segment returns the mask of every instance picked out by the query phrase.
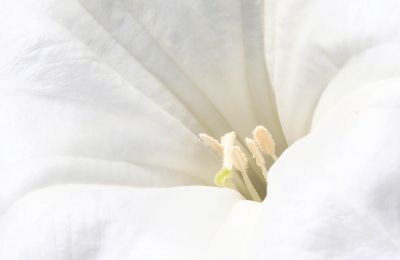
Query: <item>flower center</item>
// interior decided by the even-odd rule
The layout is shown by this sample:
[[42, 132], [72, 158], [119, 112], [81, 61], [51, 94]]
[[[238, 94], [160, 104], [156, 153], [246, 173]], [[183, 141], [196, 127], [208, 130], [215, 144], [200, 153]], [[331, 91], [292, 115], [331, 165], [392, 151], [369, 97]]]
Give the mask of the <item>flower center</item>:
[[246, 147], [242, 147], [253, 157], [249, 158], [239, 145], [236, 145], [236, 132], [230, 132], [221, 137], [219, 141], [210, 136], [203, 134], [199, 135], [203, 143], [220, 159], [222, 166], [220, 170], [216, 173], [214, 181], [217, 186], [234, 189], [241, 193], [245, 198], [260, 202], [267, 196], [268, 171], [266, 165], [264, 156], [270, 156], [275, 162], [277, 159], [275, 152], [275, 143], [269, 131], [263, 126], [257, 126], [252, 133], [253, 138], [245, 138]]

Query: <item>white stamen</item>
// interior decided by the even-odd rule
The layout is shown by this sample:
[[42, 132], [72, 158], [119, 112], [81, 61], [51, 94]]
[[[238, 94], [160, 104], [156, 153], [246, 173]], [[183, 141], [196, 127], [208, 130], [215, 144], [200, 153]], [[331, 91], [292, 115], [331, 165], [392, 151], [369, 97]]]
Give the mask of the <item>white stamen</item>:
[[199, 136], [204, 144], [214, 152], [218, 158], [222, 160], [223, 156], [223, 147], [219, 141], [210, 136], [206, 134], [202, 134], [202, 132]]
[[254, 139], [257, 143], [261, 151], [265, 154], [270, 156], [275, 160], [278, 158], [275, 154], [275, 143], [269, 131], [263, 126], [257, 126], [252, 133]]
[[262, 201], [262, 200], [256, 189], [250, 179], [248, 174], [247, 173], [246, 168], [247, 170], [247, 158], [243, 151], [241, 150], [239, 146], [233, 146], [232, 149], [232, 156], [233, 166], [242, 173], [243, 179], [248, 191], [249, 191], [251, 197], [256, 201]]
[[221, 143], [223, 147], [223, 167], [228, 169], [232, 169], [233, 165], [232, 158], [232, 148], [234, 144], [236, 137], [236, 136], [235, 132], [230, 132], [226, 134], [221, 138]]
[[[252, 156], [255, 160], [256, 165], [260, 167], [266, 183], [258, 183], [261, 177], [259, 175], [259, 171], [248, 167], [249, 159], [239, 146], [235, 145], [236, 137], [235, 132], [230, 132], [221, 137], [220, 142], [209, 135], [203, 134], [198, 134], [203, 143], [213, 151], [222, 162], [222, 168], [215, 174], [214, 181], [217, 186], [235, 189], [241, 193], [245, 198], [252, 199], [255, 201], [262, 201], [261, 194], [267, 193], [267, 172], [264, 154], [271, 156], [275, 160], [277, 159], [275, 152], [275, 144], [269, 131], [264, 126], [257, 126], [253, 132], [254, 139], [248, 138], [245, 139], [246, 144], [251, 153]], [[252, 180], [257, 182], [258, 186], [257, 187], [253, 185]]]
[[266, 172], [265, 161], [263, 156], [257, 144], [253, 139], [249, 138], [245, 138], [245, 141], [247, 146], [256, 162], [257, 166], [259, 166], [262, 170], [264, 176], [266, 179]]
[[247, 167], [248, 159], [244, 153], [240, 148], [239, 146], [233, 146], [232, 149], [232, 156], [233, 166], [238, 170], [243, 173], [244, 172], [246, 172]]
[[233, 146], [231, 152], [232, 150], [232, 155], [233, 163], [234, 167], [242, 173], [243, 179], [248, 190], [253, 200], [261, 202], [262, 200], [254, 186], [251, 181], [246, 170], [247, 168], [247, 161], [248, 159], [242, 150], [237, 146]]

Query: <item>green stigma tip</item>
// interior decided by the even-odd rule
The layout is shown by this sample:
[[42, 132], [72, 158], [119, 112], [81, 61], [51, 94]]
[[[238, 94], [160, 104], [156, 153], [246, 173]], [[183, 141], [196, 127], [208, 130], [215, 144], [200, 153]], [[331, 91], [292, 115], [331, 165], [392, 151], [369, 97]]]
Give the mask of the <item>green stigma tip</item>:
[[230, 169], [226, 168], [221, 168], [223, 169], [219, 170], [215, 176], [215, 177], [214, 181], [217, 186], [224, 187], [225, 185], [225, 181], [230, 178], [232, 178], [232, 173]]

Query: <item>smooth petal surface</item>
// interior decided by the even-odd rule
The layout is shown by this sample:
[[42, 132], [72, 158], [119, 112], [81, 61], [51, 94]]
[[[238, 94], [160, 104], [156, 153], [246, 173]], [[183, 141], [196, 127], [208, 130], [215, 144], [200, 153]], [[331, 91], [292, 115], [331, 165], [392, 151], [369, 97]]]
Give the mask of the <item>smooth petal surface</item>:
[[107, 183], [140, 186], [163, 186], [201, 184], [210, 185], [219, 166], [216, 159], [199, 143], [197, 134], [203, 131], [217, 136], [233, 129], [242, 136], [261, 122], [269, 122], [271, 130], [279, 140], [279, 150], [285, 146], [274, 108], [274, 98], [269, 87], [263, 56], [262, 1], [127, 1], [101, 0], [63, 1], [53, 0], [27, 1], [2, 1], [0, 31], [0, 88], [2, 100], [0, 104], [0, 163], [1, 171], [0, 207], [5, 207], [18, 197], [32, 189], [63, 183]]
[[206, 187], [141, 189], [87, 185], [73, 185], [49, 188], [34, 192], [16, 203], [4, 216], [0, 230], [0, 259], [28, 259], [32, 260], [53, 259], [63, 260], [72, 259], [181, 259], [241, 259], [241, 254], [246, 250], [244, 246], [259, 208], [257, 202], [241, 201], [237, 192], [226, 189]]
[[400, 226], [399, 222], [400, 208], [399, 198], [400, 172], [400, 140], [398, 136], [400, 132], [400, 79], [391, 79], [359, 88], [340, 100], [309, 135], [287, 149], [270, 171], [269, 196], [264, 203], [258, 226], [258, 233], [251, 242], [251, 259], [397, 259], [400, 255]]
[[[324, 110], [337, 101], [337, 97], [341, 97], [343, 93], [351, 90], [367, 82], [388, 76], [397, 70], [389, 53], [393, 53], [399, 47], [400, 25], [400, 2], [395, 0], [340, 0], [336, 1], [324, 0], [293, 0], [283, 1], [267, 0], [265, 6], [266, 13], [265, 26], [266, 59], [273, 87], [275, 91], [280, 119], [289, 145], [308, 133], [311, 127], [315, 110], [322, 94], [331, 82], [343, 79], [343, 73], [353, 73], [345, 81], [341, 81], [341, 90], [335, 87], [335, 92], [324, 98], [327, 105]], [[358, 63], [360, 68], [355, 68], [354, 63]]]

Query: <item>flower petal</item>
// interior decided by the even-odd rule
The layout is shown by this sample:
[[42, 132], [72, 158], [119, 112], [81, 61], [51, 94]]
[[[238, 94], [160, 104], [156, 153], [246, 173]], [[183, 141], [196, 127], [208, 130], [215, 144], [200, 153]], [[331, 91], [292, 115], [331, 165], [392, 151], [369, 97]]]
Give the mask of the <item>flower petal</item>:
[[204, 187], [192, 187], [147, 189], [97, 186], [93, 185], [72, 185], [44, 189], [32, 193], [16, 203], [6, 214], [0, 227], [0, 259], [7, 259], [122, 259], [239, 259], [242, 245], [247, 236], [247, 228], [251, 226], [259, 204], [254, 202], [242, 201], [237, 193], [228, 189]]
[[[277, 99], [278, 110], [284, 132], [289, 144], [306, 134], [310, 130], [314, 111], [322, 94], [332, 80], [352, 63], [374, 49], [380, 47], [382, 53], [389, 51], [384, 49], [393, 47], [381, 45], [392, 43], [397, 46], [400, 38], [400, 2], [395, 0], [385, 0], [381, 1], [369, 0], [340, 0], [336, 1], [324, 0], [315, 0], [301, 1], [295, 0], [283, 1], [267, 0], [265, 5], [266, 15], [265, 25], [266, 43], [266, 58], [270, 75]], [[382, 71], [372, 72], [377, 66], [371, 66], [371, 71], [373, 75], [362, 74], [368, 81]], [[355, 85], [349, 82], [342, 86], [344, 90], [349, 85]], [[384, 71], [391, 67], [386, 64]]]
[[[65, 2], [58, 0], [23, 1], [33, 2], [29, 7], [29, 12], [45, 23], [44, 27], [57, 24], [64, 34], [68, 34], [71, 40], [83, 44], [116, 74], [125, 79], [127, 83], [152, 99], [163, 108], [197, 132], [201, 130], [219, 136], [229, 131], [234, 130], [243, 137], [261, 122], [267, 122], [269, 128], [279, 141], [279, 147], [285, 146], [275, 111], [275, 100], [270, 88], [264, 63], [263, 32], [263, 1], [259, 0], [250, 2], [241, 0], [219, 1], [205, 1], [189, 0], [183, 4], [179, 1], [152, 1], [77, 0]], [[166, 98], [172, 100], [165, 103]]]
[[400, 140], [398, 136], [400, 132], [400, 79], [393, 79], [371, 84], [355, 90], [340, 100], [309, 134], [287, 149], [270, 171], [269, 196], [265, 202], [259, 224], [258, 234], [251, 243], [254, 247], [249, 251], [254, 254], [250, 259], [397, 259], [400, 255], [399, 224], [400, 170]]
[[2, 97], [0, 112], [2, 134], [0, 136], [1, 187], [0, 205], [6, 205], [18, 196], [32, 189], [58, 183], [85, 182], [156, 186], [199, 184], [212, 184], [213, 176], [219, 167], [218, 162], [198, 141], [197, 133], [206, 132], [216, 136], [235, 129], [242, 137], [260, 122], [268, 122], [281, 151], [285, 144], [276, 115], [263, 57], [262, 1], [194, 1], [144, 1], [84, 0], [80, 1], [42, 0], [4, 0], [0, 12], [0, 89]]

